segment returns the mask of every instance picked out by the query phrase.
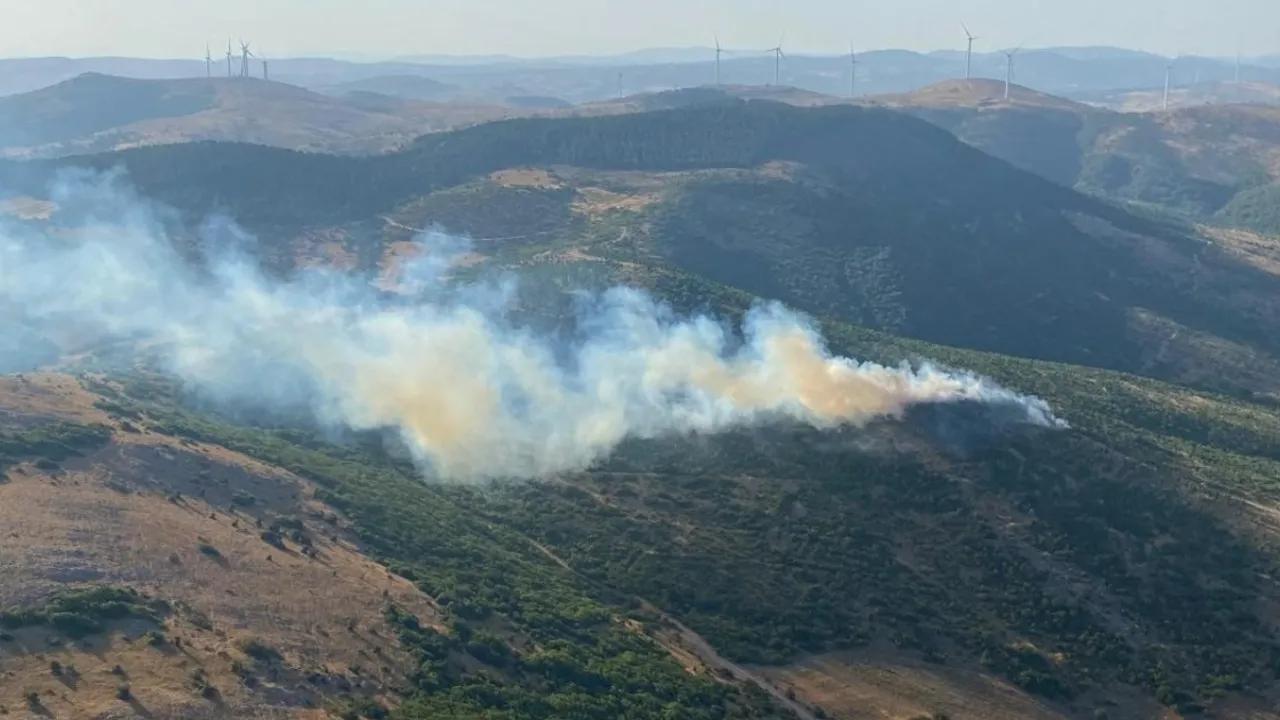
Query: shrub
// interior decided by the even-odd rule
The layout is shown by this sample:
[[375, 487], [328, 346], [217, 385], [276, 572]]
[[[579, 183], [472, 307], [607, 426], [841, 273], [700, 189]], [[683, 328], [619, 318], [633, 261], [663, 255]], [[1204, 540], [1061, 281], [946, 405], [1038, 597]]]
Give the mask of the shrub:
[[255, 636], [246, 636], [237, 640], [235, 644], [238, 649], [246, 655], [260, 662], [271, 662], [279, 659], [282, 657], [279, 652], [267, 645]]

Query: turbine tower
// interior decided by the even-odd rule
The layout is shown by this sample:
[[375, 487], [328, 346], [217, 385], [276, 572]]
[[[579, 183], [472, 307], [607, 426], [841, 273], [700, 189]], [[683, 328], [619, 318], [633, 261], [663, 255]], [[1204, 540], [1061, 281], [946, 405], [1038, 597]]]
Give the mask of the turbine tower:
[[853, 42], [850, 40], [850, 45], [849, 56], [851, 65], [850, 68], [850, 98], [856, 97], [856, 68], [858, 63]]
[[1005, 51], [1006, 59], [1006, 74], [1004, 92], [1004, 99], [1009, 99], [1012, 79], [1013, 75], [1013, 56], [1020, 50], [1020, 46], [1009, 51]]
[[208, 78], [211, 78], [211, 65], [212, 61], [211, 50], [209, 43], [207, 41], [206, 46], [206, 73]]
[[780, 64], [785, 55], [782, 48], [783, 42], [785, 39], [785, 33], [777, 46], [767, 49], [766, 52], [773, 53], [775, 61], [775, 70], [774, 85], [780, 85]]
[[715, 42], [715, 86], [721, 86], [721, 56], [724, 52], [718, 38], [718, 34], [713, 35]]
[[965, 75], [966, 79], [971, 78], [971, 70], [972, 50], [974, 41], [978, 38], [972, 34], [965, 23], [961, 22], [962, 26], [967, 38], [966, 61], [966, 71]]
[[268, 58], [264, 55], [260, 53], [255, 55], [260, 61], [262, 65], [263, 77], [263, 81], [269, 81], [268, 66]]
[[1169, 104], [1170, 85], [1171, 79], [1171, 73], [1173, 65], [1172, 60], [1166, 64], [1165, 73], [1163, 94], [1162, 107], [1163, 110], [1168, 110]]
[[231, 41], [229, 37], [228, 39], [226, 56], [227, 64], [227, 76], [228, 78], [232, 77], [232, 59], [233, 55]]

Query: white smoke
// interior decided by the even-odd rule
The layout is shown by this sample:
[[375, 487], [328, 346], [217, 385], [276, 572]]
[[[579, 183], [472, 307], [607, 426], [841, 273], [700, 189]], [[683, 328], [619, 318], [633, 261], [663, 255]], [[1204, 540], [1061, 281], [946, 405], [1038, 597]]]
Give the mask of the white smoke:
[[777, 304], [763, 304], [746, 315], [740, 343], [710, 317], [678, 318], [640, 291], [618, 287], [584, 302], [577, 339], [559, 340], [510, 324], [505, 310], [515, 294], [511, 283], [456, 287], [445, 280], [455, 258], [466, 248], [455, 238], [432, 232], [418, 238], [421, 254], [401, 270], [400, 286], [415, 288], [410, 296], [388, 301], [366, 277], [322, 269], [284, 280], [268, 276], [246, 253], [227, 249], [227, 235], [244, 244], [244, 235], [225, 222], [207, 222], [198, 234], [210, 248], [200, 270], [181, 258], [162, 222], [170, 217], [121, 186], [118, 178], [76, 177], [61, 179], [53, 194], [64, 215], [74, 211], [75, 228], [54, 233], [49, 227], [0, 223], [0, 312], [19, 317], [24, 328], [64, 346], [130, 338], [160, 353], [166, 368], [203, 393], [229, 403], [281, 408], [305, 404], [319, 421], [356, 429], [394, 429], [431, 473], [446, 478], [534, 477], [586, 468], [627, 438], [715, 432], [786, 418], [825, 428], [898, 417], [912, 404], [966, 400], [1018, 406], [1029, 424], [1063, 426], [1041, 399], [1014, 394], [978, 376], [933, 367], [889, 367], [832, 356], [807, 320]]

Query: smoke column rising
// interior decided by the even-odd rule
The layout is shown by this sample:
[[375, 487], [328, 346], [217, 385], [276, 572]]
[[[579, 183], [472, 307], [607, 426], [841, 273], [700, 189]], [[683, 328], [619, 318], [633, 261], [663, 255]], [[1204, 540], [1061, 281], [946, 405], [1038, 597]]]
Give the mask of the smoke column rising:
[[[466, 245], [440, 232], [419, 237], [422, 253], [401, 271], [400, 285], [414, 288], [408, 295], [389, 300], [374, 290], [367, 276], [316, 270], [285, 280], [267, 276], [239, 246], [252, 241], [225, 221], [208, 221], [198, 232], [206, 247], [204, 267], [196, 268], [178, 256], [165, 229], [166, 211], [136, 196], [115, 177], [76, 175], [56, 182], [52, 195], [61, 212], [76, 218], [75, 230], [55, 236], [46, 228], [0, 224], [0, 334], [17, 325], [65, 347], [129, 338], [159, 353], [164, 366], [206, 397], [237, 406], [283, 409], [306, 408], [322, 423], [357, 429], [393, 429], [401, 435], [427, 473], [443, 478], [534, 477], [586, 468], [627, 438], [715, 432], [787, 418], [826, 428], [897, 417], [914, 404], [965, 400], [1016, 406], [1028, 424], [1063, 426], [1041, 399], [1017, 395], [975, 375], [932, 367], [889, 367], [832, 356], [807, 320], [777, 304], [763, 304], [747, 314], [740, 342], [709, 317], [679, 318], [636, 289], [616, 288], [584, 301], [573, 340], [553, 339], [511, 324], [504, 313], [515, 294], [511, 283], [452, 287], [444, 275]], [[0, 342], [2, 354], [22, 344]]]

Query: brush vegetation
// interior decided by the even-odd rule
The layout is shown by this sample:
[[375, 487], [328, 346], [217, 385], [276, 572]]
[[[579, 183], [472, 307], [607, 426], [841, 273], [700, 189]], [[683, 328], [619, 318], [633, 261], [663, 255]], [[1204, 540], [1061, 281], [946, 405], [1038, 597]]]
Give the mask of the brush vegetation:
[[0, 629], [15, 630], [32, 627], [48, 627], [74, 639], [78, 639], [106, 632], [108, 622], [129, 619], [157, 622], [171, 610], [165, 601], [149, 598], [130, 588], [102, 586], [62, 593], [35, 608], [11, 611], [0, 611]]
[[[1267, 408], [1122, 374], [937, 347], [832, 322], [823, 326], [835, 351], [887, 361], [924, 355], [989, 374], [1012, 387], [1045, 395], [1073, 424], [1069, 431], [1008, 432], [985, 427], [983, 414], [941, 407], [862, 432], [827, 434], [787, 427], [735, 433], [710, 440], [630, 443], [589, 472], [555, 481], [477, 488], [426, 483], [375, 436], [339, 446], [297, 429], [235, 426], [177, 409], [164, 386], [143, 380], [126, 383], [120, 403], [135, 402], [155, 431], [223, 445], [302, 475], [322, 489], [318, 496], [350, 517], [374, 556], [436, 598], [451, 618], [445, 635], [401, 622], [403, 641], [420, 649], [424, 669], [400, 715], [525, 708], [503, 717], [546, 717], [569, 701], [592, 717], [641, 716], [666, 706], [737, 708], [740, 702], [725, 688], [685, 675], [662, 650], [623, 621], [662, 627], [653, 607], [673, 614], [733, 661], [768, 665], [884, 641], [938, 664], [978, 665], [1045, 699], [1088, 706], [1116, 684], [1129, 685], [1184, 713], [1210, 707], [1227, 694], [1269, 694], [1280, 669], [1280, 644], [1257, 602], [1271, 596], [1272, 543], [1232, 515], [1277, 493], [1280, 418]], [[746, 297], [674, 271], [659, 286], [683, 287], [688, 299], [733, 316]], [[486, 666], [466, 671], [456, 663], [463, 653]]]
[[[680, 312], [706, 312], [736, 322], [758, 296], [780, 298], [816, 314], [833, 352], [890, 363], [922, 358], [983, 373], [1016, 390], [1041, 395], [1072, 425], [1066, 430], [1009, 427], [984, 409], [961, 404], [912, 410], [902, 421], [826, 433], [780, 425], [714, 437], [630, 442], [588, 471], [538, 482], [464, 486], [426, 481], [389, 439], [373, 433], [334, 438], [317, 428], [246, 423], [193, 409], [179, 388], [145, 371], [90, 385], [108, 413], [153, 435], [229, 449], [313, 483], [317, 500], [341, 513], [364, 552], [435, 600], [441, 623], [431, 628], [389, 601], [384, 616], [417, 668], [383, 695], [333, 692], [334, 713], [344, 716], [523, 718], [776, 717], [820, 702], [802, 696], [792, 709], [751, 682], [730, 681], [711, 664], [688, 663], [666, 639], [678, 620], [734, 663], [782, 668], [814, 656], [878, 646], [942, 667], [974, 668], [1013, 684], [1069, 717], [1090, 717], [1127, 691], [1176, 711], [1232, 716], [1235, 702], [1280, 694], [1280, 642], [1268, 610], [1276, 600], [1277, 545], [1268, 520], [1280, 489], [1280, 413], [1258, 395], [1272, 383], [1271, 277], [1223, 254], [1183, 227], [1128, 213], [992, 159], [930, 124], [877, 108], [795, 108], [755, 101], [606, 118], [510, 121], [432, 137], [399, 154], [359, 160], [215, 143], [144, 150], [83, 160], [103, 168], [123, 163], [139, 186], [195, 216], [222, 207], [265, 234], [264, 253], [287, 272], [295, 238], [331, 237], [362, 270], [382, 270], [395, 244], [436, 219], [475, 236], [481, 262], [457, 270], [463, 280], [500, 268], [523, 275], [518, 318], [553, 331], [571, 324], [572, 290], [625, 283], [647, 289]], [[1200, 346], [1159, 345], [1138, 320], [1154, 317], [1204, 341]], [[7, 165], [5, 172], [33, 184], [53, 165]], [[520, 182], [497, 171], [532, 167]]]
[[93, 426], [64, 422], [54, 422], [30, 429], [16, 432], [0, 432], [0, 472], [15, 464], [26, 461], [32, 462], [42, 469], [56, 469], [62, 461], [80, 456], [105, 444], [110, 439], [110, 430], [102, 426]]

